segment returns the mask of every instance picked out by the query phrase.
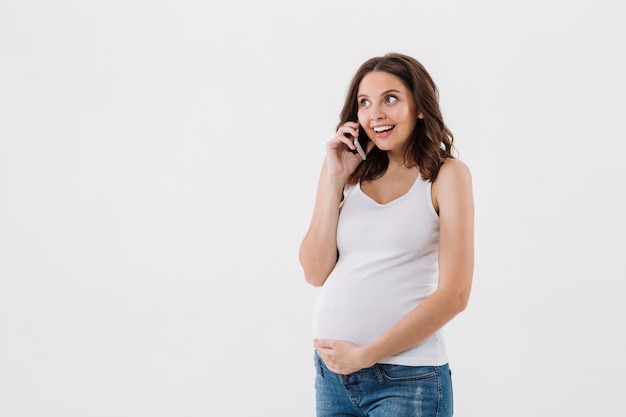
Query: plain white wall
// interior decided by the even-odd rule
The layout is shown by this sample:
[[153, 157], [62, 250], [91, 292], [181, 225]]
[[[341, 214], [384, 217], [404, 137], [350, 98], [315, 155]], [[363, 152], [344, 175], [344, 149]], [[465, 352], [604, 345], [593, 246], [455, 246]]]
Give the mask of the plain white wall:
[[402, 1], [287, 2], [137, 1], [5, 1], [0, 4], [0, 416], [314, 416], [310, 312], [318, 290], [305, 284], [297, 259], [298, 245], [308, 226], [324, 145], [332, 137], [349, 80], [364, 59], [394, 51], [413, 55], [427, 67], [440, 88], [442, 109], [461, 156], [473, 171], [476, 205], [476, 280], [469, 308], [447, 327], [458, 416], [570, 416], [617, 415], [623, 410], [625, 317], [620, 289], [626, 274], [625, 250], [626, 170], [621, 162], [624, 138], [626, 7], [623, 1], [436, 2]]

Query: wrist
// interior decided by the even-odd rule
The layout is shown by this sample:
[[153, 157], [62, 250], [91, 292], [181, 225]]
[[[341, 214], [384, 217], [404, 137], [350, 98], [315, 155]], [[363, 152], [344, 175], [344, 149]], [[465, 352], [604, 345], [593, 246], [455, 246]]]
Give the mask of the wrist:
[[341, 171], [336, 171], [328, 168], [325, 172], [324, 179], [330, 184], [334, 186], [339, 186], [343, 187], [348, 179], [349, 175], [347, 175]]
[[341, 201], [346, 182], [346, 178], [340, 175], [336, 175], [328, 173], [326, 173], [322, 178], [320, 182], [321, 189], [320, 190], [323, 194], [337, 196]]
[[365, 365], [364, 367], [370, 367], [374, 365], [381, 359], [377, 356], [375, 344], [371, 343], [373, 344], [366, 345], [362, 347], [361, 355], [361, 359]]

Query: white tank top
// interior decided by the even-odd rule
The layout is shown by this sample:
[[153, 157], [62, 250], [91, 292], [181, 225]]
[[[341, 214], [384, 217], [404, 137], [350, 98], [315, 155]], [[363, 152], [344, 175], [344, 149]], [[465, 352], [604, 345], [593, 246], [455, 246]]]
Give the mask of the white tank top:
[[[344, 189], [344, 199], [341, 205], [337, 232], [338, 262], [319, 292], [313, 311], [313, 330], [315, 338], [345, 340], [361, 345], [368, 344], [384, 334], [423, 300], [435, 291], [438, 281], [438, 260], [439, 218], [432, 204], [431, 182], [423, 180], [420, 175], [406, 194], [386, 204], [379, 204], [362, 191], [359, 184]], [[441, 330], [417, 346], [384, 359], [381, 363], [414, 366], [440, 366], [448, 361]]]

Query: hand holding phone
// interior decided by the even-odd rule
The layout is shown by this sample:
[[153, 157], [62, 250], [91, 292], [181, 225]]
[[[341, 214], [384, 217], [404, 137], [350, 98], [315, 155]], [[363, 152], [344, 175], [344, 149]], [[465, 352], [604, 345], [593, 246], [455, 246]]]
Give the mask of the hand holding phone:
[[358, 153], [364, 161], [367, 155], [366, 153], [367, 145], [370, 140], [360, 125], [359, 126], [359, 136], [354, 139], [354, 144], [356, 149], [351, 152]]

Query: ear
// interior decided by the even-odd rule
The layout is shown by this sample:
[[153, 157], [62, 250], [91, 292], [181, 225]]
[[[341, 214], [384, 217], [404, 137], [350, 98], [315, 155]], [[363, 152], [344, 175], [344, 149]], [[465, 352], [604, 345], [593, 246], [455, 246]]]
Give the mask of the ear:
[[424, 117], [423, 112], [419, 111], [421, 112], [418, 112], [418, 119], [424, 119]]

